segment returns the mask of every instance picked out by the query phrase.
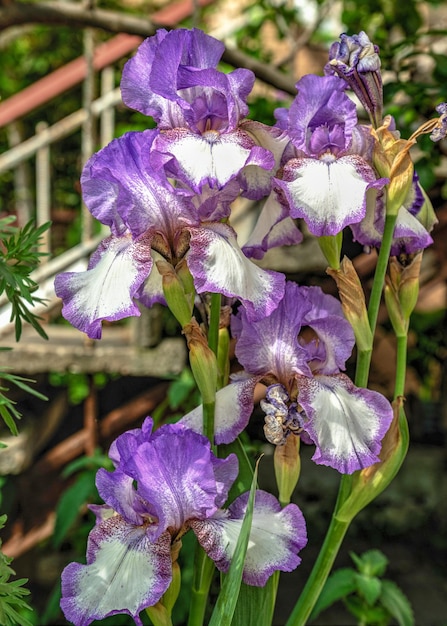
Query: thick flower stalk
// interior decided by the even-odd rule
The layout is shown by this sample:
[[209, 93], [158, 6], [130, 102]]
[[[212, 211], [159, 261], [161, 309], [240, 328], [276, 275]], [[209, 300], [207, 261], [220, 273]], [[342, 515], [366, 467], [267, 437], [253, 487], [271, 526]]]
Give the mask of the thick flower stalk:
[[87, 271], [60, 274], [55, 281], [56, 294], [64, 301], [63, 314], [71, 324], [93, 338], [101, 337], [101, 324], [103, 320], [113, 321], [140, 314], [136, 300], [147, 306], [164, 301], [161, 276], [156, 267], [156, 259], [165, 260], [177, 271], [186, 264], [198, 293], [213, 292], [240, 299], [247, 308], [251, 319], [265, 315], [272, 311], [281, 297], [284, 287], [284, 276], [278, 273], [260, 269], [245, 257], [237, 242], [236, 234], [230, 226], [222, 222], [222, 204], [217, 196], [210, 197], [200, 206], [191, 199], [189, 193], [175, 188], [170, 184], [163, 171], [153, 171], [150, 156], [158, 131], [150, 130], [142, 132], [130, 132], [113, 141], [90, 159], [84, 169], [81, 180], [85, 203], [93, 215], [102, 223], [110, 227], [111, 235], [103, 241], [92, 257]]
[[[97, 489], [106, 504], [91, 507], [97, 516], [96, 524], [89, 536], [86, 565], [71, 562], [62, 574], [62, 607], [66, 617], [77, 626], [86, 626], [95, 620], [121, 613], [130, 614], [138, 626], [142, 625], [139, 612], [159, 602], [171, 584], [173, 564], [181, 547], [181, 538], [191, 528], [201, 544], [221, 572], [228, 570], [247, 506], [247, 494], [240, 495], [226, 510], [222, 508], [238, 472], [237, 458], [233, 454], [222, 460], [215, 457], [206, 438], [178, 424], [164, 426], [152, 433], [152, 420], [148, 417], [142, 427], [123, 434], [112, 444], [109, 454], [116, 468], [112, 473], [100, 468], [97, 475]], [[274, 496], [259, 490], [256, 496], [250, 540], [243, 576], [247, 584], [263, 586], [274, 570], [291, 571], [301, 562], [298, 553], [307, 542], [304, 519], [297, 505], [290, 505], [283, 509]]]

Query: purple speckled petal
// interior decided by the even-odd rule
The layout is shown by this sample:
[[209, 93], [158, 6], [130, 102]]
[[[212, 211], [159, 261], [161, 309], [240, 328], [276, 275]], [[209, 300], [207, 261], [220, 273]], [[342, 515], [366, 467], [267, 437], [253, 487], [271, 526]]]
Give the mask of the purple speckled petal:
[[121, 515], [126, 522], [138, 526], [143, 525], [144, 519], [144, 514], [149, 513], [147, 503], [143, 503], [137, 493], [134, 487], [132, 478], [119, 470], [112, 472], [108, 472], [104, 468], [100, 468], [97, 473], [96, 478], [96, 485], [101, 498], [116, 512]]
[[240, 299], [244, 305], [249, 320], [255, 320], [269, 314], [275, 309], [283, 294], [285, 281], [284, 275], [274, 272], [261, 269], [244, 256], [237, 242], [236, 235], [232, 228], [222, 223], [205, 224], [201, 229], [189, 228], [191, 234], [190, 247], [187, 258], [188, 266], [194, 278], [194, 283], [198, 293], [209, 292], [220, 293], [226, 296]]
[[129, 236], [117, 237], [112, 236], [102, 242], [92, 257], [87, 272], [70, 272], [59, 274], [55, 280], [55, 292], [65, 302], [61, 313], [73, 326], [84, 332], [93, 339], [99, 339], [101, 335], [101, 320], [115, 321], [130, 316], [139, 316], [140, 312], [133, 299], [150, 272], [152, 267], [149, 242], [143, 237], [133, 242]]
[[[258, 380], [255, 376], [246, 379], [242, 379], [227, 385], [216, 393], [216, 398], [214, 422], [215, 442], [217, 445], [229, 443], [235, 440], [237, 437], [247, 425], [253, 410], [253, 402], [254, 388]], [[203, 411], [201, 405], [184, 416], [179, 422], [190, 428], [196, 432], [203, 433]]]
[[393, 417], [392, 407], [386, 398], [377, 392], [371, 390], [355, 387], [351, 380], [342, 373], [332, 376], [317, 376], [310, 378], [300, 376], [298, 380], [299, 392], [298, 401], [306, 413], [302, 426], [316, 446], [316, 450], [313, 459], [316, 463], [330, 466], [342, 473], [350, 474], [356, 470], [363, 469], [379, 461], [378, 455], [380, 451], [382, 439], [389, 427]]
[[[243, 580], [247, 584], [263, 587], [270, 575], [277, 570], [290, 572], [295, 569], [301, 561], [298, 553], [307, 543], [306, 527], [302, 513], [296, 505], [290, 504], [283, 509], [275, 497], [267, 492], [258, 490], [255, 497], [252, 526], [244, 567]], [[218, 569], [224, 572], [228, 571], [240, 531], [248, 502], [248, 492], [237, 498], [229, 508], [227, 513], [220, 511], [211, 519], [203, 521], [193, 521], [191, 525], [200, 543], [209, 556], [214, 560]]]
[[121, 221], [130, 231], [135, 238], [148, 231], [161, 233], [172, 243], [174, 233], [188, 224], [198, 224], [197, 212], [193, 204], [183, 191], [176, 191], [169, 182], [162, 171], [156, 172], [150, 162], [150, 153], [159, 132], [151, 130], [142, 132], [129, 132], [114, 140], [90, 159], [85, 168], [81, 179], [85, 203], [94, 216], [105, 224], [112, 225]]
[[261, 259], [267, 250], [277, 246], [300, 244], [303, 238], [294, 221], [288, 215], [288, 210], [282, 204], [278, 202], [276, 193], [272, 192], [266, 200], [256, 223], [256, 225], [247, 242], [241, 247], [245, 255], [251, 258]]
[[292, 159], [284, 167], [282, 179], [274, 178], [274, 186], [280, 189], [290, 209], [290, 215], [294, 218], [304, 218], [311, 233], [317, 236], [337, 235], [347, 225], [361, 221], [366, 213], [366, 192], [369, 187], [378, 185], [374, 171], [362, 157], [354, 155], [346, 155], [336, 160], [328, 161], [306, 158]]
[[185, 129], [175, 129], [161, 133], [154, 143], [154, 151], [151, 156], [153, 167], [157, 169], [164, 166], [168, 174], [176, 177], [199, 193], [204, 185], [212, 187], [223, 188], [228, 182], [237, 177], [243, 168], [250, 165], [260, 167], [269, 170], [274, 167], [274, 158], [269, 151], [256, 145], [254, 139], [242, 130], [221, 134], [211, 130], [199, 135]]
[[285, 293], [276, 310], [268, 316], [256, 322], [252, 323], [243, 309], [239, 309], [238, 313], [232, 317], [231, 326], [232, 334], [236, 337], [237, 341], [235, 350], [238, 360], [247, 372], [255, 376], [274, 375], [278, 381], [286, 385], [298, 373], [311, 374], [308, 364], [308, 354], [305, 348], [300, 345], [297, 338], [303, 324], [304, 317], [311, 310], [311, 304], [300, 289], [295, 283], [287, 282]]
[[238, 463], [235, 455], [231, 455], [225, 459], [218, 459], [212, 454], [209, 441], [205, 438], [180, 424], [171, 424], [156, 431], [149, 442], [141, 444], [121, 466], [124, 472], [131, 476], [137, 481], [139, 495], [152, 505], [159, 523], [155, 537], [168, 528], [181, 529], [185, 522], [191, 519], [203, 519], [210, 516], [225, 502], [230, 488], [237, 475]]
[[172, 576], [170, 545], [170, 535], [165, 531], [154, 544], [149, 540], [143, 527], [136, 527], [127, 523], [119, 516], [113, 516], [96, 525], [90, 532], [86, 566], [76, 563], [69, 564], [62, 573], [62, 595], [61, 606], [67, 619], [76, 626], [87, 626], [93, 621], [121, 613], [125, 613], [132, 616], [138, 626], [142, 626], [139, 614], [145, 607], [155, 605], [169, 586]]

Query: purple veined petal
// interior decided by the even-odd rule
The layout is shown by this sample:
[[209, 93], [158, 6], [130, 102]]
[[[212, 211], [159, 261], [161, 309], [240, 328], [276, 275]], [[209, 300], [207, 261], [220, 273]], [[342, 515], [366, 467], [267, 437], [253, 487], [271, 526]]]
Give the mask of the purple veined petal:
[[235, 351], [239, 362], [249, 374], [260, 377], [270, 374], [287, 387], [289, 382], [300, 372], [311, 376], [311, 371], [307, 363], [308, 359], [307, 350], [298, 343], [298, 335], [302, 327], [304, 318], [311, 308], [311, 304], [295, 283], [287, 282], [284, 295], [277, 308], [269, 315], [255, 322], [251, 322], [245, 310], [241, 309], [232, 317], [231, 324], [232, 335], [237, 339]]
[[346, 155], [330, 162], [305, 158], [293, 159], [284, 166], [283, 179], [274, 178], [274, 186], [279, 188], [283, 193], [290, 209], [290, 215], [294, 218], [304, 218], [311, 233], [317, 236], [337, 235], [345, 226], [361, 221], [366, 213], [366, 191], [372, 185], [378, 185], [374, 171], [362, 158], [355, 155]]
[[144, 237], [134, 242], [128, 235], [123, 237], [110, 237], [102, 242], [91, 258], [87, 272], [70, 272], [59, 274], [55, 280], [55, 292], [64, 302], [62, 314], [73, 326], [86, 333], [90, 338], [97, 339], [101, 338], [101, 324], [103, 320], [115, 321], [130, 316], [139, 316], [140, 312], [133, 300], [138, 290], [149, 274], [152, 268], [152, 260], [150, 254], [150, 244]]
[[138, 485], [138, 492], [153, 508], [158, 521], [158, 535], [168, 528], [180, 530], [189, 519], [203, 519], [212, 515], [226, 499], [230, 488], [237, 475], [238, 463], [236, 455], [230, 455], [225, 459], [218, 459], [212, 454], [209, 441], [204, 437], [180, 424], [171, 424], [158, 429], [150, 441], [141, 444], [131, 457], [122, 466], [123, 471], [134, 478]]
[[342, 373], [332, 376], [321, 375], [310, 378], [300, 376], [298, 381], [299, 391], [298, 401], [306, 413], [302, 426], [316, 446], [316, 450], [313, 459], [316, 463], [330, 466], [342, 473], [349, 474], [357, 470], [366, 468], [379, 461], [378, 455], [381, 449], [381, 442], [391, 423], [393, 416], [392, 407], [386, 398], [377, 392], [371, 390], [355, 387], [351, 380]]
[[318, 129], [326, 129], [330, 134], [336, 129], [342, 130], [341, 135], [337, 130], [337, 137], [336, 146], [337, 152], [348, 149], [351, 139], [352, 131], [357, 123], [357, 117], [355, 104], [345, 93], [346, 85], [342, 79], [334, 76], [320, 76], [309, 74], [302, 77], [296, 85], [298, 92], [290, 108], [288, 120], [288, 132], [293, 144], [298, 150], [302, 150], [309, 156], [320, 156], [313, 151], [311, 144], [313, 133]]
[[109, 449], [108, 456], [113, 462], [115, 467], [118, 467], [120, 463], [125, 461], [134, 454], [139, 445], [150, 440], [153, 436], [153, 421], [151, 417], [146, 417], [141, 427], [129, 430], [123, 433], [113, 441]]
[[83, 195], [85, 203], [94, 216], [107, 224], [115, 223], [120, 218], [135, 239], [144, 234], [157, 232], [173, 245], [174, 235], [187, 225], [197, 225], [199, 221], [195, 207], [182, 188], [178, 191], [171, 185], [163, 171], [155, 171], [150, 161], [150, 154], [154, 146], [154, 140], [159, 134], [155, 129], [141, 132], [129, 132], [114, 140], [93, 157], [84, 169], [82, 180]]
[[312, 309], [305, 315], [304, 324], [309, 326], [318, 334], [319, 344], [323, 349], [322, 359], [320, 363], [313, 362], [312, 369], [318, 373], [330, 375], [345, 369], [345, 363], [351, 355], [355, 342], [354, 333], [350, 324], [345, 318], [339, 300], [330, 295], [325, 293], [318, 287], [301, 287], [302, 291], [312, 304]]
[[168, 532], [163, 533], [154, 544], [146, 536], [144, 527], [136, 527], [126, 523], [120, 516], [113, 516], [95, 526], [90, 533], [87, 555], [87, 566], [71, 562], [62, 573], [62, 594], [61, 607], [67, 619], [76, 626], [86, 626], [93, 621], [121, 613], [126, 613], [132, 616], [138, 626], [143, 626], [138, 614], [145, 608], [155, 605], [169, 586], [172, 576], [170, 545], [170, 536]]
[[113, 472], [109, 472], [102, 468], [97, 471], [96, 480], [96, 485], [100, 496], [106, 503], [128, 523], [137, 526], [141, 526], [147, 518], [153, 514], [153, 510], [147, 502], [143, 501], [134, 488], [133, 479], [118, 469]]
[[245, 120], [240, 124], [239, 128], [253, 138], [258, 146], [266, 149], [273, 155], [274, 161], [271, 168], [253, 165], [249, 165], [242, 170], [239, 178], [241, 182], [243, 196], [254, 200], [258, 200], [270, 194], [272, 177], [276, 172], [280, 164], [285, 148], [289, 142], [288, 136], [278, 128], [274, 127], [270, 127], [258, 122], [251, 120]]
[[199, 135], [184, 129], [166, 130], [160, 134], [154, 145], [154, 151], [151, 156], [152, 162], [155, 169], [164, 166], [168, 174], [178, 178], [199, 194], [204, 184], [213, 187], [222, 188], [230, 181], [236, 177], [245, 166], [254, 165], [268, 169], [273, 168], [274, 162], [272, 154], [265, 149], [255, 145], [254, 140], [246, 133], [240, 130], [222, 134], [212, 131]]
[[[215, 442], [217, 445], [231, 443], [238, 436], [247, 425], [253, 410], [254, 403], [253, 401], [255, 384], [259, 381], [256, 377], [242, 379], [225, 386], [216, 393], [216, 398], [214, 422]], [[197, 432], [203, 434], [203, 409], [201, 405], [184, 416], [179, 422]]]
[[286, 245], [293, 245], [301, 243], [303, 237], [294, 222], [288, 215], [288, 211], [283, 205], [278, 202], [276, 193], [272, 192], [266, 200], [256, 223], [255, 227], [248, 240], [242, 247], [244, 254], [250, 258], [261, 259], [268, 250], [274, 247]]
[[153, 263], [153, 269], [145, 281], [144, 281], [135, 295], [135, 299], [139, 301], [144, 306], [148, 308], [152, 307], [154, 304], [158, 303], [166, 306], [166, 301], [164, 296], [162, 278], [156, 266], [156, 262], [164, 259], [159, 253], [154, 250], [151, 250], [151, 255]]
[[[307, 536], [304, 518], [299, 508], [294, 504], [290, 504], [283, 509], [273, 495], [260, 490], [256, 492], [251, 532], [244, 566], [243, 581], [248, 584], [263, 587], [272, 573], [278, 570], [290, 572], [300, 564], [301, 560], [297, 553], [307, 544]], [[202, 521], [192, 521], [191, 526], [203, 548], [221, 571], [228, 571], [241, 528], [248, 501], [248, 492], [238, 497], [229, 508], [227, 512], [219, 511], [213, 518]]]
[[220, 293], [226, 296], [240, 299], [247, 311], [248, 318], [253, 321], [271, 313], [275, 309], [283, 294], [285, 281], [284, 275], [271, 271], [261, 269], [244, 256], [237, 242], [236, 235], [232, 228], [223, 223], [205, 224], [201, 229], [190, 228], [191, 238], [187, 261], [190, 271], [194, 278], [194, 283], [198, 293], [209, 292]]

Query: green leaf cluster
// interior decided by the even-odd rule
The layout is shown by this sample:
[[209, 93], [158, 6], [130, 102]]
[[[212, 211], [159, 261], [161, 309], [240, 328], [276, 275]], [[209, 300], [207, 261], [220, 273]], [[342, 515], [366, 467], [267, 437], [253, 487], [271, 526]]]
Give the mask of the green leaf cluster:
[[320, 613], [336, 602], [342, 600], [348, 610], [358, 621], [362, 626], [388, 626], [393, 618], [401, 626], [414, 626], [413, 612], [410, 603], [399, 587], [391, 580], [381, 578], [386, 571], [388, 560], [379, 550], [370, 550], [359, 556], [351, 552], [350, 555], [356, 566], [358, 571], [352, 568], [342, 568], [333, 573], [328, 579], [311, 615], [311, 621], [317, 617]]
[[[25, 613], [32, 610], [23, 598], [31, 593], [24, 586], [28, 579], [9, 580], [15, 574], [14, 570], [9, 566], [13, 559], [0, 552], [0, 623], [3, 626], [16, 626], [18, 623], [22, 626], [32, 626], [32, 623], [26, 618]], [[5, 514], [0, 517], [0, 530], [4, 527], [7, 517]]]
[[34, 294], [39, 287], [31, 277], [31, 274], [37, 267], [41, 258], [45, 253], [38, 251], [42, 236], [50, 228], [50, 221], [37, 228], [33, 220], [27, 223], [22, 229], [12, 225], [15, 217], [9, 216], [0, 220], [0, 295], [5, 294], [12, 307], [10, 322], [14, 322], [16, 341], [20, 339], [23, 321], [29, 322], [39, 334], [46, 340], [47, 336], [39, 322], [40, 318], [30, 309], [37, 304], [42, 304], [43, 300]]

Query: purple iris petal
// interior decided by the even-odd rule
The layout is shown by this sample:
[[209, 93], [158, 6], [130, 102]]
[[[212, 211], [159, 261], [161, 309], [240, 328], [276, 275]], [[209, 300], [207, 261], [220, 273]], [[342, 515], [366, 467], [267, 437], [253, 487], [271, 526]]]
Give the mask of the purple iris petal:
[[223, 188], [229, 181], [238, 176], [242, 169], [248, 166], [256, 166], [269, 170], [274, 167], [274, 158], [268, 150], [256, 145], [254, 139], [241, 129], [237, 129], [230, 133], [219, 134], [216, 130], [209, 130], [202, 134], [192, 132], [186, 128], [179, 128], [164, 131], [154, 143], [154, 151], [151, 156], [155, 170], [164, 165], [169, 174], [189, 185], [198, 194], [206, 183], [211, 187]]
[[383, 186], [384, 182], [376, 180], [375, 172], [362, 157], [355, 155], [346, 155], [337, 159], [329, 155], [322, 160], [304, 157], [291, 160], [283, 167], [282, 179], [274, 178], [274, 186], [290, 208], [290, 215], [294, 218], [304, 218], [311, 233], [317, 236], [335, 235], [348, 225], [362, 221], [366, 212], [366, 192], [371, 187]]
[[209, 292], [217, 292], [229, 297], [238, 297], [244, 305], [250, 320], [256, 320], [272, 312], [276, 307], [283, 294], [285, 281], [284, 275], [271, 271], [261, 269], [245, 257], [238, 245], [235, 233], [231, 227], [222, 223], [209, 223], [200, 228], [188, 228], [191, 235], [190, 250], [187, 257], [187, 262], [198, 293]]
[[302, 292], [312, 304], [312, 308], [304, 317], [303, 324], [307, 325], [317, 333], [319, 341], [312, 359], [312, 371], [324, 374], [333, 374], [345, 369], [345, 363], [351, 355], [355, 342], [355, 338], [351, 325], [344, 317], [340, 302], [335, 298], [323, 292], [318, 287], [301, 287]]
[[258, 218], [255, 227], [248, 240], [242, 248], [247, 257], [261, 259], [267, 251], [275, 246], [292, 245], [301, 243], [303, 237], [292, 219], [288, 214], [288, 210], [278, 201], [276, 193], [272, 192], [267, 199]]
[[[248, 584], [261, 587], [265, 585], [270, 575], [277, 570], [289, 572], [296, 568], [301, 560], [297, 553], [307, 544], [307, 538], [305, 522], [301, 512], [296, 505], [290, 504], [282, 509], [276, 498], [267, 492], [257, 490], [255, 500], [252, 525], [243, 574], [243, 581]], [[191, 526], [203, 548], [214, 561], [220, 571], [228, 571], [238, 538], [248, 502], [248, 493], [244, 493], [234, 501], [226, 513], [218, 512], [213, 518], [202, 521], [193, 521]]]
[[270, 373], [286, 385], [298, 373], [310, 374], [307, 351], [298, 341], [298, 335], [302, 327], [305, 315], [311, 310], [312, 305], [297, 285], [293, 283], [287, 283], [284, 296], [273, 313], [255, 323], [251, 323], [245, 311], [240, 309], [235, 317], [233, 316], [231, 325], [232, 333], [237, 339], [235, 351], [239, 362], [244, 367], [245, 371], [255, 376], [264, 376]]
[[[336, 77], [306, 75], [299, 80], [296, 86], [298, 93], [291, 106], [288, 119], [288, 134], [296, 149], [301, 151], [308, 156], [319, 157], [321, 153], [328, 151], [335, 155], [347, 149], [351, 140], [352, 132], [357, 123], [357, 117], [355, 105], [346, 94], [344, 81]], [[324, 134], [317, 140], [312, 138], [315, 132]], [[327, 145], [323, 145], [325, 140]], [[312, 142], [316, 143], [313, 147]]]
[[225, 459], [218, 459], [212, 454], [209, 441], [204, 437], [186, 428], [182, 424], [167, 425], [155, 433], [149, 442], [142, 443], [133, 454], [123, 465], [123, 470], [137, 482], [139, 494], [152, 505], [157, 516], [160, 535], [167, 528], [181, 529], [185, 522], [193, 518], [203, 519], [212, 515], [226, 500], [229, 488], [237, 476], [238, 466], [236, 455], [231, 455]]
[[126, 613], [132, 616], [137, 625], [142, 626], [139, 614], [143, 609], [156, 603], [169, 586], [172, 575], [170, 544], [171, 540], [168, 532], [164, 532], [155, 543], [148, 539], [143, 526], [134, 526], [126, 522], [119, 516], [113, 516], [97, 524], [90, 533], [87, 554], [87, 566], [71, 562], [62, 573], [62, 595], [61, 606], [67, 619], [77, 626], [86, 626], [93, 621], [121, 613]]
[[59, 274], [55, 280], [55, 292], [65, 302], [61, 313], [73, 326], [86, 333], [90, 338], [97, 339], [101, 337], [101, 324], [103, 320], [115, 321], [131, 316], [139, 316], [140, 312], [133, 299], [152, 269], [152, 261], [149, 247], [144, 237], [133, 241], [128, 235], [121, 237], [110, 237], [102, 242], [90, 260], [87, 272], [71, 272]]
[[[218, 445], [234, 441], [247, 425], [253, 410], [253, 404], [254, 388], [257, 382], [256, 378], [251, 377], [238, 379], [223, 388], [216, 393], [216, 398], [214, 422], [215, 441]], [[203, 433], [203, 408], [200, 406], [195, 409], [183, 417], [179, 422], [190, 428], [196, 432]]]
[[312, 459], [317, 463], [331, 466], [342, 473], [349, 473], [368, 467], [379, 460], [378, 455], [381, 448], [381, 441], [392, 421], [393, 413], [390, 403], [380, 394], [374, 391], [355, 387], [351, 380], [343, 374], [329, 376], [299, 377], [299, 391], [298, 402], [305, 412], [302, 426], [316, 446], [316, 451]]

